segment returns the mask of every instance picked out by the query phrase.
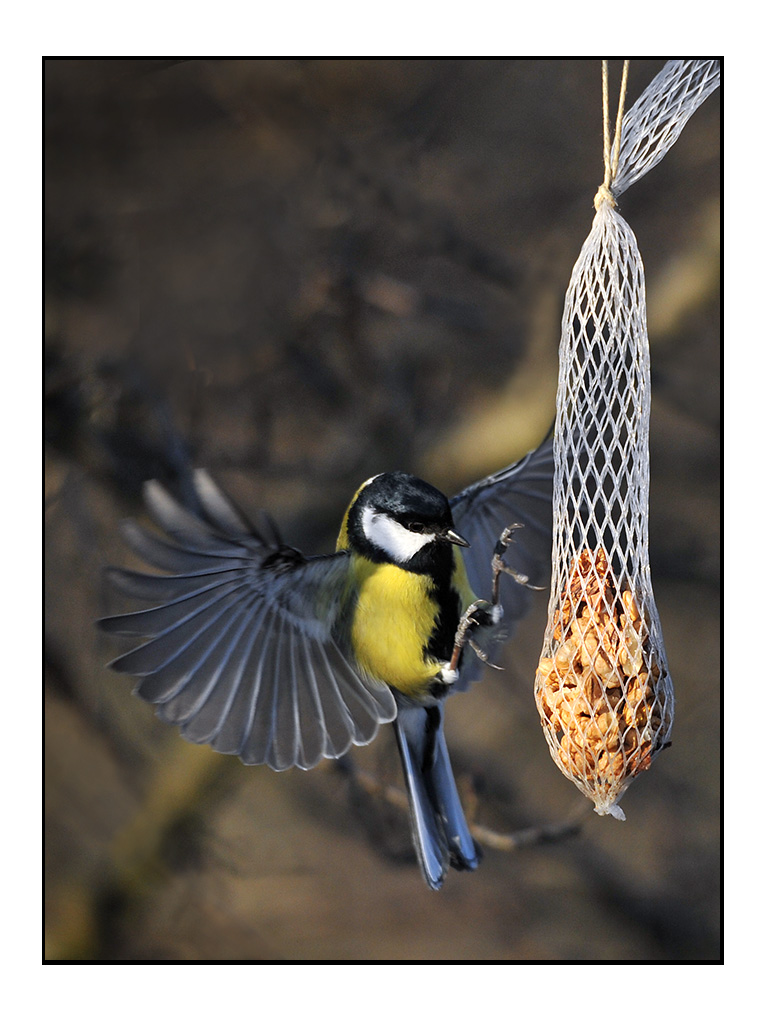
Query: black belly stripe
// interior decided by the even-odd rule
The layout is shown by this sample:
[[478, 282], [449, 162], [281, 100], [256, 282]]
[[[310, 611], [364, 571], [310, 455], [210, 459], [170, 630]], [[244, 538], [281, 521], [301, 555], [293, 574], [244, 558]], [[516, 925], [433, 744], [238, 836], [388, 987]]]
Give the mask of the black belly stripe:
[[435, 582], [431, 592], [432, 597], [440, 607], [440, 611], [427, 643], [424, 648], [424, 654], [441, 661], [450, 660], [453, 652], [456, 631], [459, 623], [461, 612], [460, 596], [452, 587], [449, 581], [446, 585]]

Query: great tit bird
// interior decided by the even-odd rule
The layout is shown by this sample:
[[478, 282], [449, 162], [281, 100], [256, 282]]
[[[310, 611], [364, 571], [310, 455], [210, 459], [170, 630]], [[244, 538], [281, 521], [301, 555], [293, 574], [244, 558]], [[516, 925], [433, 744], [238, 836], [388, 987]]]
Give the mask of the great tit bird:
[[[410, 803], [413, 840], [424, 878], [432, 890], [441, 888], [448, 867], [475, 870], [482, 856], [465, 819], [449, 760], [443, 726], [444, 698], [466, 687], [483, 669], [470, 647], [486, 658], [527, 609], [530, 597], [525, 581], [540, 581], [551, 553], [551, 500], [553, 465], [550, 441], [517, 463], [465, 489], [450, 500], [430, 484], [403, 472], [383, 472], [361, 484], [344, 514], [335, 553], [309, 558], [282, 542], [269, 518], [264, 529], [252, 525], [202, 470], [193, 474], [200, 514], [183, 509], [155, 480], [144, 486], [148, 512], [173, 543], [131, 521], [123, 523], [123, 538], [144, 561], [169, 574], [153, 575], [108, 568], [112, 583], [126, 595], [153, 603], [153, 608], [101, 619], [99, 627], [110, 633], [148, 637], [149, 641], [112, 661], [111, 668], [141, 678], [135, 693], [155, 705], [162, 720], [178, 726], [185, 739], [240, 757], [243, 763], [307, 769], [373, 740], [381, 723], [394, 722]], [[499, 561], [499, 539], [509, 525], [519, 525], [508, 551], [514, 566]]]

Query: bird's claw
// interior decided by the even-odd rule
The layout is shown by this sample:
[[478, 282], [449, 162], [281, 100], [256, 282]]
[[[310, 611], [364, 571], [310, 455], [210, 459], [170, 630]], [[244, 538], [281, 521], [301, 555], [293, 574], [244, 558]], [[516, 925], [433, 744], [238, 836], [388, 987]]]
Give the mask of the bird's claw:
[[[498, 625], [502, 618], [503, 610], [500, 600], [500, 579], [503, 574], [508, 574], [519, 584], [530, 589], [537, 590], [541, 588], [530, 583], [528, 576], [516, 570], [504, 562], [504, 553], [513, 540], [513, 535], [516, 530], [525, 527], [518, 522], [505, 528], [496, 544], [491, 563], [493, 576], [492, 589], [492, 602], [480, 599], [475, 600], [463, 613], [456, 632], [452, 657], [446, 672], [451, 676], [457, 677], [458, 664], [463, 648], [467, 643], [482, 661], [492, 667], [499, 670], [504, 669], [490, 661], [487, 654], [468, 636], [472, 628], [487, 625]], [[477, 619], [477, 611], [482, 611], [485, 620]]]
[[476, 650], [476, 645], [467, 637], [471, 628], [481, 626], [482, 622], [475, 617], [479, 610], [486, 614], [493, 615], [494, 605], [485, 600], [477, 599], [466, 608], [459, 622], [454, 641], [454, 649], [448, 670], [452, 672], [457, 671], [458, 664], [462, 650], [467, 642]]
[[493, 575], [493, 604], [499, 604], [500, 588], [500, 579], [502, 574], [508, 574], [520, 585], [532, 590], [541, 591], [542, 587], [532, 585], [529, 580], [529, 576], [517, 571], [506, 563], [503, 558], [505, 551], [513, 540], [513, 533], [517, 530], [525, 527], [520, 523], [516, 523], [505, 528], [496, 544], [491, 564]]
[[468, 643], [478, 658], [490, 667], [497, 670], [503, 670], [503, 667], [492, 662], [489, 657], [472, 639], [468, 639]]

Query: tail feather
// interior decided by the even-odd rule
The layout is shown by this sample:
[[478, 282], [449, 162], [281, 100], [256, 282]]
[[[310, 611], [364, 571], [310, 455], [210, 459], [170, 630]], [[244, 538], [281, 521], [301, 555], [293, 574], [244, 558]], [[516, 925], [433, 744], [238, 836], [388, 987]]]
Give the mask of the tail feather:
[[480, 863], [482, 854], [479, 845], [474, 841], [464, 814], [452, 769], [443, 728], [441, 722], [436, 737], [435, 758], [431, 773], [438, 809], [443, 819], [450, 857], [450, 865], [457, 870], [475, 870]]
[[460, 870], [474, 870], [480, 862], [481, 851], [471, 836], [461, 805], [450, 763], [443, 727], [442, 706], [400, 708], [394, 723], [410, 802], [412, 835], [421, 870], [429, 887], [436, 890], [441, 888], [449, 865]]

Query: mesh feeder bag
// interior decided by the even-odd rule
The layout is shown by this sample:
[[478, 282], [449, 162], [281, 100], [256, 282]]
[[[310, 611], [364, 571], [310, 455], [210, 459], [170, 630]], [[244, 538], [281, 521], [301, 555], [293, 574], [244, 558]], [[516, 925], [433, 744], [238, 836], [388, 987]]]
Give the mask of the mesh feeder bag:
[[[566, 296], [562, 332], [554, 446], [553, 563], [547, 627], [535, 681], [535, 696], [545, 736], [556, 766], [592, 801], [598, 814], [626, 818], [618, 803], [630, 782], [650, 766], [657, 753], [669, 744], [674, 710], [673, 691], [651, 582], [648, 549], [650, 364], [646, 317], [644, 269], [634, 234], [615, 207], [614, 198], [661, 160], [693, 112], [719, 84], [719, 61], [669, 61], [624, 118], [621, 138], [606, 155], [609, 173], [595, 200], [597, 210], [591, 231], [576, 262]], [[620, 158], [609, 172], [620, 142]]]

